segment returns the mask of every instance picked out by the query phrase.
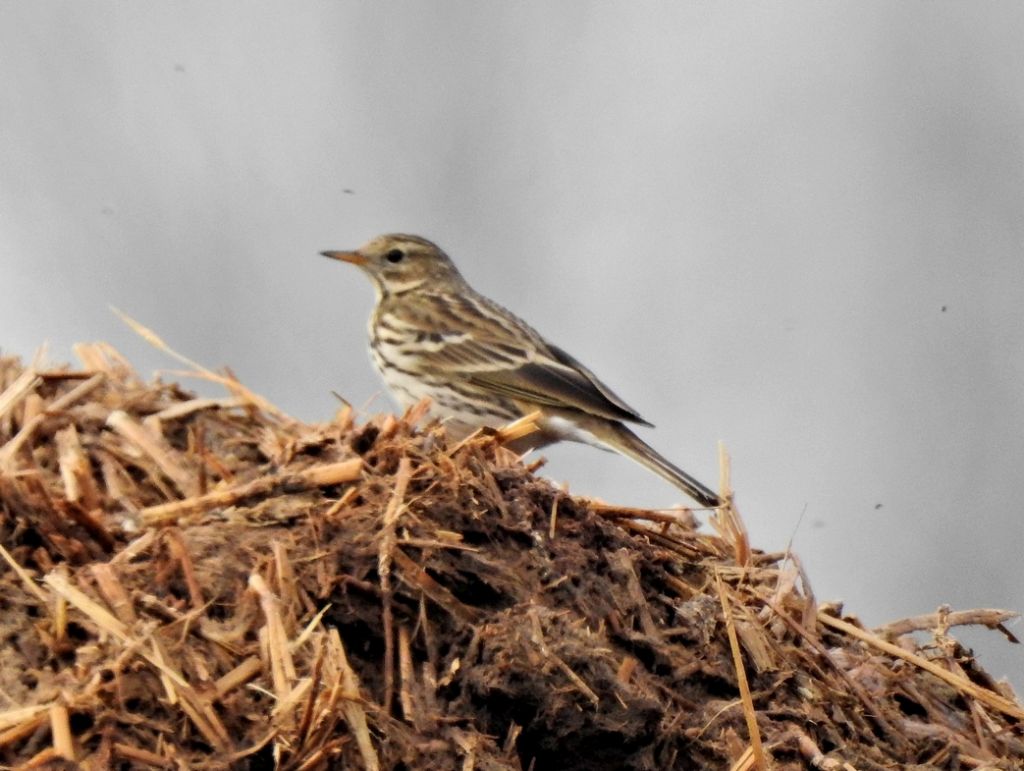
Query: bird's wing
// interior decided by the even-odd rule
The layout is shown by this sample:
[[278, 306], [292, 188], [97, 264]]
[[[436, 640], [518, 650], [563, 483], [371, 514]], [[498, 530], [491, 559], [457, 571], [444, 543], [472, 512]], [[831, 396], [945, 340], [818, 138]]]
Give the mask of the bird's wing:
[[512, 368], [489, 370], [470, 374], [467, 380], [478, 386], [506, 396], [543, 406], [579, 410], [585, 413], [613, 420], [649, 424], [585, 370], [579, 370], [547, 357], [539, 357], [535, 360]]
[[584, 377], [592, 388], [597, 390], [604, 399], [629, 416], [626, 420], [648, 426], [654, 426], [641, 417], [634, 408], [630, 406], [601, 381], [597, 377], [594, 373], [573, 357], [560, 348], [549, 343], [548, 348], [560, 363], [571, 368]]
[[482, 297], [461, 295], [453, 298], [437, 298], [438, 307], [433, 315], [434, 323], [444, 330], [434, 335], [430, 363], [446, 377], [462, 379], [480, 388], [502, 396], [549, 407], [576, 410], [606, 419], [651, 425], [584, 366], [564, 351], [546, 342], [535, 330], [500, 306]]

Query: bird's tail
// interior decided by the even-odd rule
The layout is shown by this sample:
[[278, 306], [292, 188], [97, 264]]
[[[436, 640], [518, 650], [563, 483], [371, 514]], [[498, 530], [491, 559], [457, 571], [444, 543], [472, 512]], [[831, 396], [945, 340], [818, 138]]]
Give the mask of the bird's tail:
[[722, 498], [688, 474], [670, 462], [642, 440], [628, 428], [620, 423], [604, 422], [603, 430], [594, 433], [597, 438], [610, 447], [659, 475], [685, 492], [704, 507], [716, 507], [722, 504]]

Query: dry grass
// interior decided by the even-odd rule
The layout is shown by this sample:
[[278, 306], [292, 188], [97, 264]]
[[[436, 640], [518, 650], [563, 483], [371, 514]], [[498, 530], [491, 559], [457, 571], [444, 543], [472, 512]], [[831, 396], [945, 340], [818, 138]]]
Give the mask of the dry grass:
[[[332, 422], [309, 426], [288, 416], [232, 378], [184, 361], [194, 372], [227, 388], [225, 399], [197, 398], [174, 384], [144, 383], [112, 347], [98, 344], [77, 347], [82, 369], [49, 369], [0, 358], [0, 764], [29, 768], [688, 769], [1021, 768], [1024, 709], [1005, 685], [993, 682], [948, 631], [966, 622], [998, 629], [1014, 614], [999, 610], [941, 611], [868, 630], [834, 607], [819, 607], [795, 556], [757, 552], [732, 504], [711, 516], [713, 533], [700, 532], [688, 510], [645, 511], [574, 498], [531, 473], [501, 442], [531, 431], [530, 420], [451, 445], [437, 426], [420, 426], [422, 410], [357, 425], [346, 408]], [[731, 499], [724, 453], [722, 490]], [[924, 646], [909, 634], [932, 631]]]

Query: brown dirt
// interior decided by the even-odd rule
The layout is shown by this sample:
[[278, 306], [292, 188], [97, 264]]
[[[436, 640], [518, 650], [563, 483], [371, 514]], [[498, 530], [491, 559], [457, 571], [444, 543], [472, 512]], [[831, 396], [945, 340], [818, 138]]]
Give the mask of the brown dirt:
[[[734, 508], [717, 513], [711, 534], [698, 530], [689, 511], [651, 512], [612, 507], [568, 495], [533, 474], [492, 435], [450, 445], [440, 428], [384, 416], [356, 426], [346, 408], [330, 423], [312, 426], [290, 419], [228, 377], [229, 398], [202, 401], [173, 384], [143, 383], [112, 348], [81, 346], [84, 370], [36, 371], [0, 358], [0, 616], [0, 765], [93, 768], [669, 769], [738, 768], [1024, 768], [1023, 709], [1005, 685], [994, 683], [947, 631], [962, 620], [998, 627], [1010, 614], [991, 611], [945, 614], [873, 632], [815, 601], [794, 557], [751, 551]], [[904, 632], [923, 626], [934, 632], [925, 645]]]

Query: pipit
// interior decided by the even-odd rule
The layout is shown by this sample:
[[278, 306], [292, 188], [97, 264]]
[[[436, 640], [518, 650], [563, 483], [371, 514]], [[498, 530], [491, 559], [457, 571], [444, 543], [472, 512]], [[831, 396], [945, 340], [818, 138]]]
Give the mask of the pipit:
[[324, 251], [322, 255], [359, 266], [374, 283], [378, 300], [369, 322], [370, 353], [377, 369], [399, 403], [407, 408], [426, 397], [430, 402], [430, 416], [443, 420], [451, 435], [459, 438], [482, 426], [499, 427], [539, 410], [538, 431], [512, 443], [517, 452], [563, 440], [578, 441], [619, 452], [676, 485], [703, 506], [714, 507], [722, 503], [715, 493], [664, 458], [635, 434], [624, 423], [651, 425], [576, 359], [549, 342], [518, 317], [472, 289], [449, 258], [437, 245], [417, 236], [394, 234], [377, 237], [354, 251]]

